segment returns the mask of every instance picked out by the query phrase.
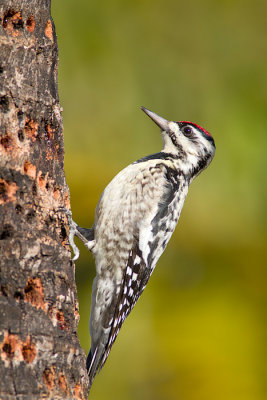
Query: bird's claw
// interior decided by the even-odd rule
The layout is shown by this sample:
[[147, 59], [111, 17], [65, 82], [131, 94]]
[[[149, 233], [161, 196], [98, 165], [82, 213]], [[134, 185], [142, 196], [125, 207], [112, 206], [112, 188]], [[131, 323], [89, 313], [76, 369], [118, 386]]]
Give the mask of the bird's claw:
[[61, 211], [65, 213], [67, 217], [69, 225], [69, 243], [72, 248], [74, 255], [74, 256], [72, 259], [72, 261], [74, 261], [78, 259], [80, 254], [79, 250], [74, 241], [74, 237], [78, 231], [77, 232], [77, 227], [78, 225], [73, 221], [72, 217], [72, 213], [69, 209], [62, 207], [61, 207], [57, 210], [60, 211]]

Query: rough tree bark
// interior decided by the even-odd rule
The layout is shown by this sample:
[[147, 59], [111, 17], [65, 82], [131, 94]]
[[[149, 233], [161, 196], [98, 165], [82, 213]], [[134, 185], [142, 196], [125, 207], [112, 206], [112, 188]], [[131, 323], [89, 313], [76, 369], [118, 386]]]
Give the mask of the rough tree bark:
[[79, 319], [74, 266], [67, 241], [68, 224], [64, 212], [58, 211], [59, 207], [69, 207], [69, 196], [64, 174], [62, 121], [57, 84], [58, 49], [54, 26], [50, 12], [50, 0], [1, 0], [0, 5], [0, 125], [1, 129], [0, 142], [0, 325], [0, 399], [85, 399], [88, 394], [88, 380], [85, 368], [85, 357], [77, 337], [77, 324]]

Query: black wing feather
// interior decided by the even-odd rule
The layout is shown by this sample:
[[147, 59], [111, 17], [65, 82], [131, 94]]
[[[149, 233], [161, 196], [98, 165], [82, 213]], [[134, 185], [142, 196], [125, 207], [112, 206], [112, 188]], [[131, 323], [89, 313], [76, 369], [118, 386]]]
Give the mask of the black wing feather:
[[142, 254], [136, 241], [135, 247], [130, 252], [126, 268], [124, 273], [124, 277], [114, 314], [114, 316], [111, 324], [111, 328], [108, 341], [106, 347], [105, 352], [100, 362], [99, 370], [102, 368], [107, 358], [119, 332], [123, 323], [136, 303], [141, 294], [145, 287], [143, 283], [146, 273], [146, 265], [143, 259]]

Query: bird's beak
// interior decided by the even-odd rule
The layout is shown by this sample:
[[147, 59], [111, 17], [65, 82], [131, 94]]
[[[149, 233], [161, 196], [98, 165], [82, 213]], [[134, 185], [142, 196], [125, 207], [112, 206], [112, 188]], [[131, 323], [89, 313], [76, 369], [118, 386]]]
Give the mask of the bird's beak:
[[141, 109], [159, 126], [162, 131], [168, 131], [169, 129], [169, 124], [168, 126], [169, 121], [161, 117], [155, 113], [149, 110], [142, 106], [141, 105]]

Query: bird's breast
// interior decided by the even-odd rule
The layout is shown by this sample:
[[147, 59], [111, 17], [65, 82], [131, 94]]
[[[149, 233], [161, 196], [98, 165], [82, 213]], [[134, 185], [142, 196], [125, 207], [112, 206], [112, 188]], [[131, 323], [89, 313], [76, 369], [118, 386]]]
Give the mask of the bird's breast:
[[110, 268], [115, 268], [125, 266], [130, 251], [134, 243], [138, 238], [142, 227], [150, 224], [157, 211], [158, 204], [163, 195], [165, 186], [165, 177], [162, 169], [153, 162], [143, 167], [139, 164], [133, 164], [122, 171], [114, 178], [106, 188], [102, 195], [96, 210], [95, 233], [96, 244], [94, 251], [98, 273], [110, 266]]

